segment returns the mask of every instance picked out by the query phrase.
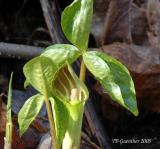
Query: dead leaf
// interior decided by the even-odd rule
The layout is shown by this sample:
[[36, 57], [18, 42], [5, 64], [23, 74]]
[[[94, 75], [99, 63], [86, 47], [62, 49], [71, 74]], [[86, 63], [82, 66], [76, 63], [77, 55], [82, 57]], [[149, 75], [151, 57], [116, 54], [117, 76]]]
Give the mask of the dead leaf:
[[148, 25], [146, 14], [146, 10], [145, 8], [141, 8], [136, 5], [131, 1], [133, 0], [120, 0], [122, 1], [116, 0], [110, 0], [112, 1], [104, 0], [96, 0], [95, 3], [93, 19], [92, 26], [92, 32], [91, 32], [95, 38], [97, 46], [98, 47], [100, 47], [105, 44], [109, 44], [115, 42], [121, 42], [123, 41], [128, 43], [132, 43], [132, 42], [136, 44], [147, 45], [148, 43], [148, 39], [147, 35]]

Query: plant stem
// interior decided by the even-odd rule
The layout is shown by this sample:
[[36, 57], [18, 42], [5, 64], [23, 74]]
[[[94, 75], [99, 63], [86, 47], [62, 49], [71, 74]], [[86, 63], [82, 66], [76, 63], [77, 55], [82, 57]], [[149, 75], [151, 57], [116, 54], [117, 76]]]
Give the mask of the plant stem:
[[86, 67], [84, 63], [83, 58], [81, 62], [80, 73], [80, 77], [79, 75], [80, 80], [84, 82], [85, 80], [86, 71]]
[[58, 149], [57, 148], [56, 133], [54, 119], [52, 113], [52, 111], [50, 103], [48, 99], [48, 97], [46, 97], [45, 100], [46, 107], [49, 121], [50, 127], [50, 132], [52, 140], [52, 145], [54, 149]]

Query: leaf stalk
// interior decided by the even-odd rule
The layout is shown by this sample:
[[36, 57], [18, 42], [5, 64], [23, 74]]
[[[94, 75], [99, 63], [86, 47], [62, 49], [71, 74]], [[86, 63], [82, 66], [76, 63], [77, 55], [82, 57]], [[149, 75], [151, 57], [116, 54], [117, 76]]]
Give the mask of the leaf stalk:
[[45, 102], [48, 116], [50, 127], [50, 132], [52, 141], [52, 145], [54, 149], [58, 149], [57, 146], [56, 134], [55, 125], [54, 118], [53, 118], [51, 106], [49, 101], [48, 97], [45, 97]]
[[82, 58], [80, 69], [80, 77], [79, 75], [80, 80], [84, 82], [85, 80], [86, 71], [86, 67]]

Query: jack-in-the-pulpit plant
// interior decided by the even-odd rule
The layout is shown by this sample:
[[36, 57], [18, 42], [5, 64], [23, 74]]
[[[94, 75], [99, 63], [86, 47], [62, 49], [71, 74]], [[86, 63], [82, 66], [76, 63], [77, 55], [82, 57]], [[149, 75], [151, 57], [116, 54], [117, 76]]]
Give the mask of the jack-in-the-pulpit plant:
[[[113, 100], [117, 102], [124, 107], [137, 116], [138, 114], [137, 104], [135, 94], [134, 84], [129, 72], [125, 66], [113, 58], [101, 52], [95, 51], [87, 51], [88, 47], [88, 42], [91, 25], [93, 9], [93, 0], [74, 0], [63, 12], [61, 18], [62, 29], [66, 37], [73, 45], [67, 44], [57, 44], [47, 47], [42, 54], [26, 63], [23, 70], [26, 78], [25, 86], [32, 85], [39, 93], [29, 98], [25, 103], [18, 115], [19, 128], [21, 136], [24, 133], [40, 111], [44, 102], [45, 102], [50, 126], [50, 132], [54, 149], [75, 149], [79, 149], [80, 145], [81, 127], [85, 104], [89, 95], [86, 85], [84, 84], [86, 67], [100, 83]], [[72, 63], [76, 61], [80, 57], [82, 60], [80, 71], [80, 77], [77, 76], [71, 66]]]

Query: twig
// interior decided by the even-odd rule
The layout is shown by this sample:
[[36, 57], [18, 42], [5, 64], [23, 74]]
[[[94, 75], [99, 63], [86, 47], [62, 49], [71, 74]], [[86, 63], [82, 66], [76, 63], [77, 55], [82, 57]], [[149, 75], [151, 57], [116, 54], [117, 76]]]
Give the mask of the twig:
[[97, 136], [96, 137], [100, 145], [103, 149], [111, 149], [108, 139], [108, 138], [105, 133], [105, 131], [95, 111], [92, 103], [91, 100], [88, 100], [86, 104], [86, 106], [85, 115], [89, 124], [89, 126], [92, 132], [93, 136]]
[[95, 143], [91, 141], [89, 137], [83, 132], [82, 133], [82, 139], [86, 141], [88, 143], [94, 148], [97, 149], [102, 149], [100, 147], [95, 144]]
[[25, 45], [15, 44], [0, 42], [0, 58], [13, 58], [27, 60], [39, 55], [40, 55], [41, 51], [42, 53], [43, 48], [41, 47], [37, 47]]
[[67, 41], [61, 29], [60, 17], [57, 11], [55, 1], [53, 1], [53, 6], [51, 2], [52, 1], [46, 0], [40, 0], [41, 5], [43, 12], [46, 23], [51, 37], [53, 43], [66, 43]]

